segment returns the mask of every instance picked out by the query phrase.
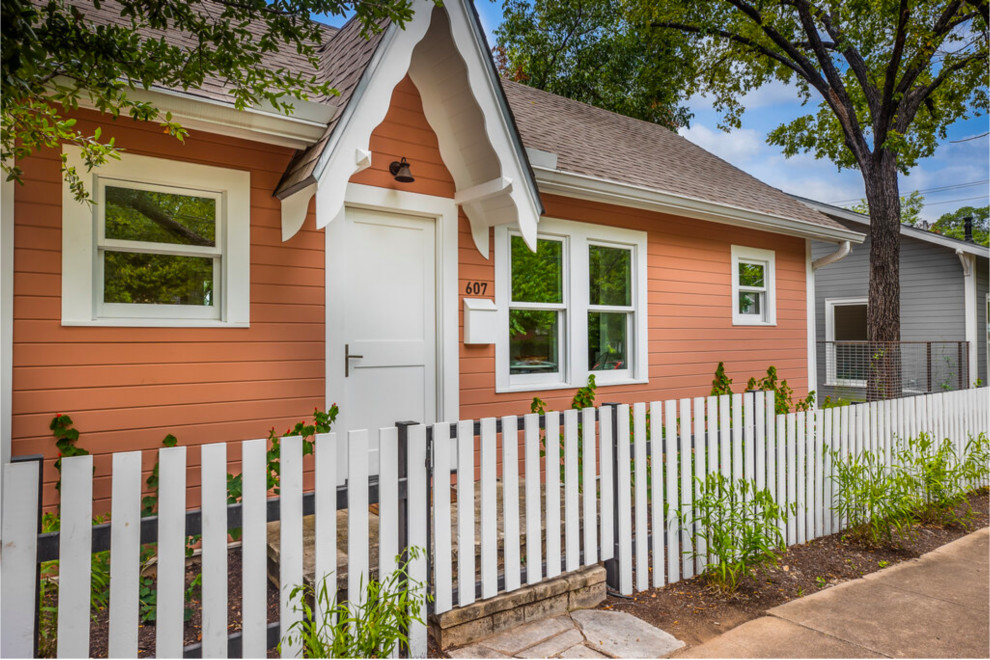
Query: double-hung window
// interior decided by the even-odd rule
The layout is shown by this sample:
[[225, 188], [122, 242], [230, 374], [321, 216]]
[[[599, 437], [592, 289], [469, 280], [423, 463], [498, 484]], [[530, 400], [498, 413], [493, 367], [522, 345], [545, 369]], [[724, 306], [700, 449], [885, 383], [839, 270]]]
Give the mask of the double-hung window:
[[775, 256], [773, 251], [732, 245], [731, 252], [732, 271], [733, 325], [776, 325], [775, 279], [774, 265]]
[[[63, 194], [63, 271], [62, 320], [65, 325], [189, 326], [248, 326], [249, 316], [250, 173], [241, 171], [122, 153], [120, 161], [113, 161], [93, 171], [85, 183], [95, 203], [76, 201], [66, 185]], [[67, 162], [84, 172], [78, 149], [66, 146]]]
[[535, 252], [528, 247], [521, 236], [506, 227], [496, 228], [496, 301], [502, 330], [496, 343], [496, 384], [498, 392], [583, 386], [592, 373], [599, 384], [645, 381], [647, 376], [646, 352], [646, 232], [551, 219], [542, 219]]

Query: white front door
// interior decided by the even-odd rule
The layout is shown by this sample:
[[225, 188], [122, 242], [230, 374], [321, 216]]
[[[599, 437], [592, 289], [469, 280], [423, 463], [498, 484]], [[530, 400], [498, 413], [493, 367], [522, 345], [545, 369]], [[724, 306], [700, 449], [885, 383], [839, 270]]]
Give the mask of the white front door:
[[389, 212], [347, 207], [343, 219], [329, 224], [327, 239], [327, 376], [328, 404], [336, 402], [341, 409], [335, 429], [342, 438], [348, 430], [368, 429], [371, 473], [378, 474], [378, 429], [405, 420], [433, 423], [437, 416], [436, 222], [432, 219]]

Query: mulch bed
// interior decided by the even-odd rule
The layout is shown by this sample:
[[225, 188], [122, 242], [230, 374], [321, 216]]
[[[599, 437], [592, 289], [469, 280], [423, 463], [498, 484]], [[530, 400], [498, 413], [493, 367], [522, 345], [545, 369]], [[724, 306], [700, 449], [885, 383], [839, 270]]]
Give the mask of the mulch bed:
[[709, 586], [703, 578], [697, 577], [660, 588], [639, 592], [629, 599], [610, 595], [599, 608], [626, 612], [664, 630], [690, 645], [700, 644], [736, 626], [764, 615], [768, 609], [845, 581], [855, 579], [894, 564], [920, 556], [988, 524], [990, 503], [986, 494], [970, 494], [969, 499], [974, 515], [967, 525], [943, 527], [916, 525], [914, 538], [899, 548], [866, 548], [855, 544], [839, 533], [791, 547], [779, 554], [778, 564], [743, 581], [734, 594], [726, 595]]

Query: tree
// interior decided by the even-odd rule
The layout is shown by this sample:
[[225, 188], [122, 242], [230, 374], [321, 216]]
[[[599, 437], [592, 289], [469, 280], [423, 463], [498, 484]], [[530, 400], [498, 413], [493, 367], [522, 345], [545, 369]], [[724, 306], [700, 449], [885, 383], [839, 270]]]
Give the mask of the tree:
[[971, 217], [973, 221], [973, 238], [976, 243], [986, 246], [990, 244], [990, 206], [977, 207], [965, 206], [953, 212], [943, 214], [932, 226], [931, 230], [937, 233], [954, 238], [965, 239], [964, 222], [965, 217]]
[[[924, 205], [924, 197], [919, 191], [913, 191], [907, 195], [900, 197], [900, 219], [902, 224], [906, 224], [911, 226], [915, 226], [922, 221], [920, 213]], [[870, 215], [869, 203], [864, 199], [850, 208], [854, 211], [866, 215]]]
[[[723, 125], [738, 127], [743, 93], [772, 81], [794, 84], [803, 101], [818, 97], [817, 110], [778, 127], [769, 134], [770, 143], [780, 146], [787, 157], [804, 151], [833, 161], [839, 168], [856, 168], [861, 172], [871, 213], [868, 336], [872, 342], [897, 342], [900, 337], [899, 243], [900, 203], [897, 175], [932, 153], [952, 122], [987, 111], [988, 0], [744, 0], [633, 0], [636, 21], [688, 36], [696, 73], [692, 90], [710, 94], [724, 115]], [[899, 362], [896, 352], [884, 352], [877, 344], [878, 363], [867, 389], [870, 399], [879, 395], [877, 384], [886, 378], [890, 386], [887, 395], [899, 393]]]
[[[94, 0], [5, 0], [0, 4], [2, 72], [0, 83], [0, 160], [8, 179], [20, 180], [21, 171], [15, 162], [42, 148], [67, 143], [80, 145], [87, 168], [95, 167], [118, 154], [113, 138], [105, 139], [98, 130], [92, 135], [83, 134], [69, 114], [83, 103], [114, 117], [124, 114], [138, 120], [160, 122], [164, 131], [181, 140], [187, 131], [153, 103], [132, 98], [131, 91], [156, 86], [182, 90], [196, 89], [212, 78], [225, 82], [238, 110], [266, 101], [281, 112], [292, 113], [293, 100], [324, 96], [334, 92], [317, 73], [319, 51], [326, 29], [310, 19], [311, 14], [340, 14], [353, 10], [366, 34], [380, 30], [385, 18], [402, 24], [411, 17], [410, 0], [115, 0], [112, 4]], [[314, 68], [309, 74], [270, 66], [265, 57], [278, 50], [290, 50], [306, 59]], [[66, 166], [63, 156], [63, 175], [79, 200], [88, 197], [78, 172]], [[118, 15], [113, 22], [94, 21], [90, 15], [102, 9]], [[182, 35], [182, 39], [171, 39], [167, 35]]]
[[515, 81], [608, 110], [675, 129], [688, 124], [690, 113], [681, 103], [684, 99], [685, 81], [690, 62], [681, 57], [680, 44], [685, 40], [678, 35], [662, 35], [650, 28], [642, 29], [624, 19], [621, 0], [504, 0], [503, 22], [496, 30], [495, 59], [501, 75]]

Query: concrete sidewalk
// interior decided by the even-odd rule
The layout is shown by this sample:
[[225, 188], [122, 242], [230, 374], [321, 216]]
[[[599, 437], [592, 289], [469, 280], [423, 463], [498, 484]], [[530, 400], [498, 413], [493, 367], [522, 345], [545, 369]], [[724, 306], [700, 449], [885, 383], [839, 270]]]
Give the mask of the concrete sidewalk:
[[698, 646], [682, 650], [674, 658], [830, 658], [923, 657], [990, 658], [990, 531], [984, 528], [921, 557], [768, 610], [768, 616], [748, 622]]

